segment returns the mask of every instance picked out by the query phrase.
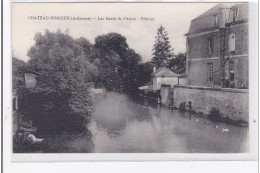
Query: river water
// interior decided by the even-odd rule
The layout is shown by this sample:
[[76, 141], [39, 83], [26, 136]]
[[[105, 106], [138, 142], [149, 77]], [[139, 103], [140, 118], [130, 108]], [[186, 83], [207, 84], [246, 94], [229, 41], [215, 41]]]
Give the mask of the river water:
[[[138, 103], [128, 98], [127, 96], [115, 93], [107, 93], [105, 97], [98, 100], [95, 104], [95, 110], [93, 118], [88, 127], [92, 134], [93, 150], [92, 152], [107, 153], [145, 153], [154, 152], [159, 153], [163, 152], [176, 153], [227, 153], [248, 152], [248, 128], [219, 122], [215, 122], [203, 117], [191, 114], [187, 112], [181, 112], [178, 110], [172, 110], [167, 108], [152, 106], [146, 106], [140, 102]], [[228, 132], [222, 132], [223, 128], [228, 129]]]

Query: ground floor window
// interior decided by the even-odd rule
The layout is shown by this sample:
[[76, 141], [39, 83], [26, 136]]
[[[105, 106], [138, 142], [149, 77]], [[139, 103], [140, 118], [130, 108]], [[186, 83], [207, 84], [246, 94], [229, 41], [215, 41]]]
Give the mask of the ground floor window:
[[207, 68], [208, 66], [208, 70], [207, 81], [209, 82], [213, 82], [213, 63], [208, 63]]
[[226, 65], [226, 69], [225, 71], [226, 75], [224, 83], [224, 87], [229, 88], [235, 88], [235, 67], [234, 60], [232, 59], [230, 59]]
[[235, 71], [234, 62], [235, 61], [231, 60], [229, 62], [229, 74], [230, 78], [229, 76], [230, 84], [230, 88], [234, 88], [235, 86]]
[[229, 60], [229, 68], [230, 72], [234, 72], [234, 61], [233, 60]]

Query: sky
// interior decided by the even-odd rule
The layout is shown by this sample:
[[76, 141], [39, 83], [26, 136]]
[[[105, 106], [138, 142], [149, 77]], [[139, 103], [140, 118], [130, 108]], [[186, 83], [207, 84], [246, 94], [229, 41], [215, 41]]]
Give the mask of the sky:
[[[168, 34], [170, 42], [175, 54], [182, 53], [186, 51], [186, 39], [185, 34], [188, 32], [191, 20], [213, 7], [217, 3], [105, 3], [23, 3], [12, 3], [12, 49], [13, 57], [26, 61], [30, 60], [27, 54], [30, 47], [34, 45], [34, 35], [39, 32], [43, 33], [47, 29], [52, 32], [56, 32], [59, 28], [63, 32], [67, 31], [74, 38], [84, 37], [94, 44], [94, 40], [97, 36], [113, 32], [119, 33], [126, 37], [129, 47], [135, 50], [136, 53], [140, 54], [144, 62], [149, 61], [152, 57], [152, 51], [158, 27], [161, 25], [164, 26]], [[92, 18], [92, 20], [32, 20], [38, 16], [53, 18], [59, 16], [67, 16], [71, 19], [73, 17]], [[139, 19], [140, 20], [97, 20], [97, 18], [107, 18], [105, 17], [116, 18], [120, 17], [123, 19], [127, 17]], [[153, 18], [153, 20], [145, 21], [140, 17]]]

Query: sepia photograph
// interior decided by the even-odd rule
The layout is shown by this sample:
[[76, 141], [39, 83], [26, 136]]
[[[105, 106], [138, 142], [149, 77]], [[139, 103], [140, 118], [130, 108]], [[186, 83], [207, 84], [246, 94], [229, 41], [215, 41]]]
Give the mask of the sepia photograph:
[[203, 153], [221, 154], [250, 152], [249, 132], [250, 127], [256, 120], [249, 122], [249, 70], [249, 4], [240, 2], [234, 3], [82, 3], [16, 3], [11, 3], [12, 97], [12, 150], [13, 154], [72, 153]]

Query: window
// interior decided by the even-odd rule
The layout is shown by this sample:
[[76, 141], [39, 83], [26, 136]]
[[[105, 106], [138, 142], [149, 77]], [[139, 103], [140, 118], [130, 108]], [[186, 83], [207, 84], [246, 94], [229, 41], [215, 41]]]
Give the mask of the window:
[[235, 42], [236, 39], [235, 34], [230, 34], [229, 37], [229, 52], [234, 52], [235, 50], [236, 43]]
[[213, 63], [208, 63], [208, 70], [207, 81], [209, 82], [213, 82]]
[[235, 61], [231, 60], [229, 62], [229, 68], [230, 72], [234, 72], [234, 62]]
[[235, 86], [235, 81], [234, 83], [235, 79], [235, 67], [234, 62], [231, 58], [231, 60], [229, 60], [229, 69], [230, 75], [229, 73], [230, 77], [230, 88], [234, 88]]
[[242, 49], [243, 51], [247, 51], [248, 47], [247, 40], [247, 32], [243, 30], [242, 31]]
[[208, 44], [208, 52], [209, 54], [213, 54], [214, 48], [214, 38], [213, 37], [209, 39]]
[[238, 13], [238, 8], [234, 8], [233, 10], [232, 8], [232, 20], [234, 23], [237, 19]]
[[214, 26], [217, 26], [218, 20], [218, 15], [214, 15]]
[[228, 87], [233, 88], [235, 88], [235, 82], [234, 79], [235, 81], [235, 76], [234, 72], [230, 72], [230, 86]]

